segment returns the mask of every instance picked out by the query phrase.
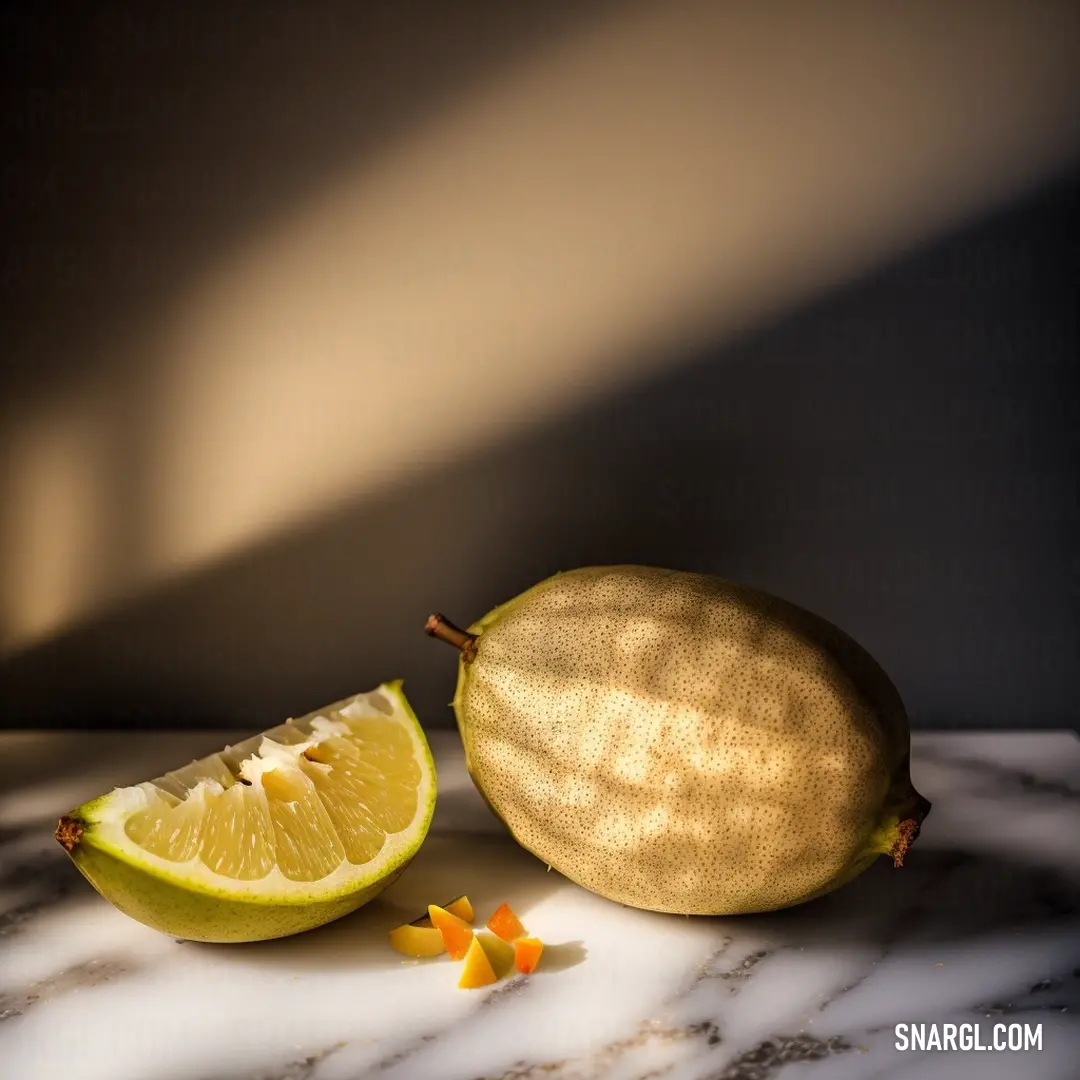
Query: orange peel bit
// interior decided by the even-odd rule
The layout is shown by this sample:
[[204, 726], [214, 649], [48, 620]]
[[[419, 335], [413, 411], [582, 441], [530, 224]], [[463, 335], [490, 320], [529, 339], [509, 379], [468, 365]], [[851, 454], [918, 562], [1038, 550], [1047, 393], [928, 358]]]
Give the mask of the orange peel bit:
[[543, 943], [540, 939], [532, 937], [522, 937], [515, 940], [513, 944], [514, 950], [514, 966], [519, 973], [529, 975], [535, 970], [539, 962], [544, 948]]
[[467, 896], [463, 894], [443, 905], [443, 908], [467, 923], [473, 923], [475, 918], [473, 906]]
[[497, 978], [487, 954], [478, 938], [470, 933], [472, 939], [465, 954], [462, 974], [458, 983], [458, 988], [469, 989], [479, 988], [496, 982]]
[[508, 904], [504, 902], [487, 921], [487, 928], [505, 941], [513, 942], [516, 938], [526, 936], [526, 929]]
[[441, 933], [447, 952], [453, 960], [460, 960], [464, 958], [472, 946], [475, 936], [470, 925], [456, 915], [437, 905], [429, 905], [428, 913], [433, 925]]
[[441, 932], [432, 926], [421, 927], [412, 923], [399, 926], [389, 931], [390, 944], [395, 950], [407, 956], [416, 958], [437, 956], [446, 951], [445, 941]]

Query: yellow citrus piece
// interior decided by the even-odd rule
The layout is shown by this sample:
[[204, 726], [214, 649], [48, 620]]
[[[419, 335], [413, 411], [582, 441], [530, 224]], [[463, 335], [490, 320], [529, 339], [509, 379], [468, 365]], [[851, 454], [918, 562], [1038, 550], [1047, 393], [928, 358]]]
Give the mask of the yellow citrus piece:
[[62, 817], [55, 836], [90, 883], [122, 912], [173, 937], [229, 943], [274, 938], [310, 929], [349, 913], [376, 896], [403, 871], [426, 837], [436, 800], [436, 771], [423, 733], [398, 681], [323, 708], [150, 781], [104, 794]]
[[453, 960], [461, 960], [470, 948], [474, 937], [471, 927], [459, 917], [436, 905], [429, 905], [428, 912], [434, 927], [438, 929], [444, 940], [447, 952]]
[[479, 939], [475, 936], [470, 935], [472, 939], [465, 954], [462, 974], [458, 984], [459, 988], [470, 989], [482, 987], [496, 982], [497, 978], [490, 961]]
[[536, 968], [540, 960], [544, 945], [538, 938], [526, 937], [516, 939], [513, 945], [514, 953], [514, 965], [517, 971], [523, 974], [531, 974]]
[[487, 956], [497, 978], [501, 978], [509, 973], [514, 966], [515, 956], [513, 947], [493, 933], [485, 930], [477, 932], [476, 937]]
[[[449, 902], [444, 903], [441, 907], [465, 921], [471, 923], [474, 917], [473, 908], [467, 896], [462, 895]], [[419, 927], [433, 927], [430, 917], [425, 914], [413, 920], [408, 925]]]
[[464, 921], [471, 924], [474, 920], [474, 909], [467, 895], [463, 894], [446, 904], [442, 905], [446, 910], [460, 918]]
[[389, 931], [390, 944], [395, 950], [407, 956], [419, 958], [439, 955], [446, 951], [443, 937], [440, 931], [433, 927], [419, 927], [413, 924], [405, 924]]

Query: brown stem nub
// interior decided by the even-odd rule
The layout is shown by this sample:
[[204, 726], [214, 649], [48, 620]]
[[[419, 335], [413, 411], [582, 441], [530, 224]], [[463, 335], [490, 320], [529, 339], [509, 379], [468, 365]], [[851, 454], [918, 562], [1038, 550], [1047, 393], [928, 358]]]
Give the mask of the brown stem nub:
[[900, 868], [909, 849], [919, 835], [923, 823], [931, 809], [931, 803], [912, 786], [906, 760], [905, 760], [894, 784], [895, 800], [891, 802], [893, 810], [899, 819], [897, 827], [897, 837], [888, 853], [893, 857], [895, 867]]
[[917, 837], [920, 831], [921, 821], [914, 818], [907, 818], [898, 824], [899, 835], [897, 839], [889, 853], [893, 858], [895, 868], [901, 868], [905, 856], [911, 845]]
[[55, 838], [69, 855], [80, 841], [84, 831], [84, 827], [82, 823], [71, 817], [66, 815], [59, 820], [55, 834]]
[[478, 636], [470, 634], [453, 624], [440, 614], [432, 614], [427, 620], [424, 628], [426, 633], [461, 650], [463, 661], [467, 664], [476, 658]]

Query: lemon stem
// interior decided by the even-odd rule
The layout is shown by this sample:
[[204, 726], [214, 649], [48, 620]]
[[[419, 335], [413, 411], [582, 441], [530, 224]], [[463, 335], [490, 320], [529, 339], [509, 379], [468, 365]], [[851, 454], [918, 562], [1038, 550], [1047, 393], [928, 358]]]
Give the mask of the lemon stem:
[[426, 633], [461, 650], [463, 661], [468, 663], [475, 659], [478, 639], [476, 635], [469, 634], [452, 623], [440, 614], [432, 614], [427, 620], [424, 628]]
[[897, 827], [897, 838], [889, 853], [893, 859], [894, 868], [902, 868], [904, 858], [912, 843], [919, 833], [920, 823], [911, 817], [900, 822]]
[[918, 836], [923, 822], [931, 808], [931, 803], [911, 786], [910, 779], [905, 780], [906, 793], [898, 809], [898, 820], [893, 843], [887, 854], [892, 857], [896, 868], [902, 867], [905, 855]]
[[76, 819], [66, 815], [59, 820], [55, 834], [55, 838], [69, 855], [80, 841], [84, 831], [84, 825]]

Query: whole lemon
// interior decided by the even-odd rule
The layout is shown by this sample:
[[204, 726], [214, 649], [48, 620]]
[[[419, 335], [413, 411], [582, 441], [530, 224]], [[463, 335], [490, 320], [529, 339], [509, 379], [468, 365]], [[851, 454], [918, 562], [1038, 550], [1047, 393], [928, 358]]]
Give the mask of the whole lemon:
[[710, 576], [641, 566], [581, 568], [548, 578], [461, 632], [440, 615], [429, 618], [426, 630], [462, 649], [454, 706], [470, 776], [521, 845], [575, 882], [607, 898], [639, 908], [689, 914], [732, 914], [773, 910], [807, 901], [852, 880], [883, 853], [899, 864], [931, 805], [910, 784], [908, 720], [901, 698], [884, 671], [861, 646], [829, 622], [777, 597]]

